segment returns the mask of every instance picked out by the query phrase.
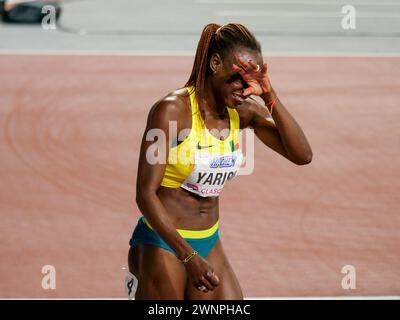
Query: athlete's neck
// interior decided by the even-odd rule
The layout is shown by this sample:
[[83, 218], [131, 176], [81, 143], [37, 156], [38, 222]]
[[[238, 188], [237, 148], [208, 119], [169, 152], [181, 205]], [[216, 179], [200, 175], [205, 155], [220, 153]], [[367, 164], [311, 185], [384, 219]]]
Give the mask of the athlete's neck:
[[202, 106], [207, 115], [211, 115], [214, 118], [222, 119], [225, 117], [227, 109], [226, 110], [226, 106], [222, 101], [218, 101], [218, 95], [215, 94], [211, 84], [210, 81], [206, 81], [204, 89], [203, 101]]

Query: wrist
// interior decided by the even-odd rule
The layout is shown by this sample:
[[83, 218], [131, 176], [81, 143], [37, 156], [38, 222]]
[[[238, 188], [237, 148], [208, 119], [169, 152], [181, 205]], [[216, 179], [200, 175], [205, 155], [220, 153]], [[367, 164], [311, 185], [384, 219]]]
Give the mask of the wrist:
[[185, 246], [185, 247], [177, 251], [178, 250], [174, 250], [176, 253], [177, 258], [181, 261], [183, 261], [195, 251], [191, 246]]
[[185, 266], [193, 260], [194, 260], [194, 259], [198, 254], [199, 253], [195, 250], [193, 250], [188, 256], [183, 259], [181, 259], [181, 261], [183, 264]]
[[271, 88], [272, 89], [268, 92], [262, 95], [261, 99], [262, 98], [267, 108], [271, 115], [272, 117], [273, 109], [278, 99], [278, 97], [274, 90]]
[[270, 91], [265, 92], [260, 96], [266, 105], [271, 104], [277, 97], [277, 96], [274, 89], [272, 87]]

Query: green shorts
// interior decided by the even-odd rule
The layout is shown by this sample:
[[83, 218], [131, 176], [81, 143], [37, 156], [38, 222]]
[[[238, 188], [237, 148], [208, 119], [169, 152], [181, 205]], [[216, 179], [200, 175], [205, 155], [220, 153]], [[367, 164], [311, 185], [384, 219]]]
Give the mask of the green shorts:
[[[177, 229], [177, 231], [192, 247], [198, 254], [204, 258], [208, 256], [208, 255], [219, 240], [219, 232], [218, 221], [214, 226], [206, 230], [187, 230]], [[136, 246], [144, 244], [151, 245], [163, 248], [171, 252], [176, 255], [172, 248], [156, 233], [145, 218], [141, 216], [129, 242], [130, 246]]]

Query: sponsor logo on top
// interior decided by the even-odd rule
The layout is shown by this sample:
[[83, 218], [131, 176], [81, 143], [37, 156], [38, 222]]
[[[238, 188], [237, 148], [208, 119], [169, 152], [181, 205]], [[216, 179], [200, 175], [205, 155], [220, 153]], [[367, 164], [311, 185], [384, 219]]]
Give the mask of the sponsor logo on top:
[[210, 167], [211, 168], [225, 168], [234, 167], [235, 165], [236, 160], [236, 156], [224, 156], [216, 158], [211, 162]]

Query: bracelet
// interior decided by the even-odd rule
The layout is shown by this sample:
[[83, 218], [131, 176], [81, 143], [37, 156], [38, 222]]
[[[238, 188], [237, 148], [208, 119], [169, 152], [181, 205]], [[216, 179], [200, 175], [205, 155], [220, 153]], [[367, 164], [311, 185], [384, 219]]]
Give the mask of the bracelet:
[[186, 258], [182, 260], [182, 262], [184, 265], [191, 260], [194, 256], [198, 254], [198, 253], [195, 249], [193, 252], [189, 254]]

